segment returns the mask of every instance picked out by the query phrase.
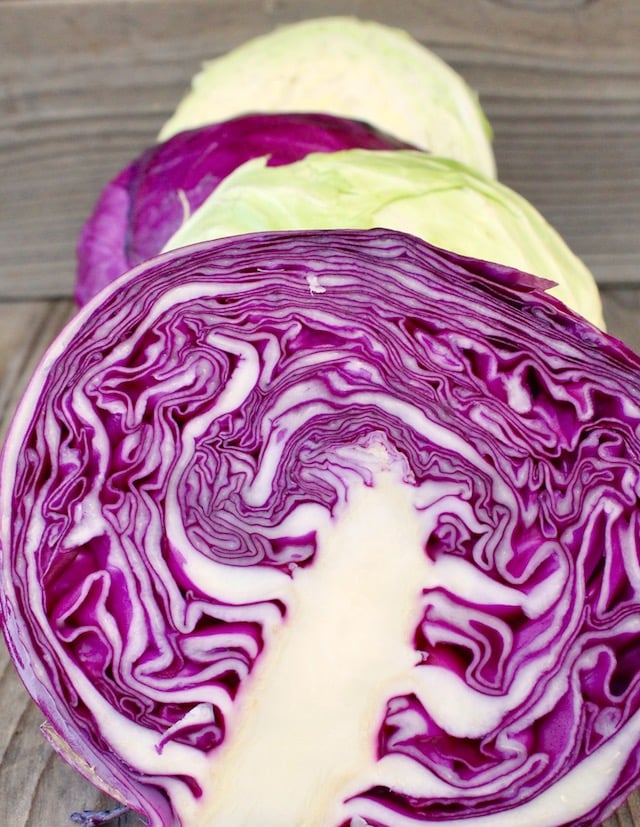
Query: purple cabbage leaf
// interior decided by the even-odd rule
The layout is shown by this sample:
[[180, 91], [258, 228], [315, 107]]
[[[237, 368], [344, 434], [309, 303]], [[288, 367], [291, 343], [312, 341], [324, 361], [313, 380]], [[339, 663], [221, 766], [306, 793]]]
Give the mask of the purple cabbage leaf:
[[409, 145], [361, 121], [320, 113], [270, 113], [248, 114], [186, 130], [148, 148], [123, 169], [104, 187], [89, 217], [80, 230], [77, 246], [77, 261], [75, 295], [79, 305], [83, 305], [106, 285], [132, 267], [159, 253], [174, 234], [228, 175], [251, 158], [266, 158], [269, 166], [287, 165], [315, 152], [330, 152], [353, 148], [376, 150], [408, 149]]

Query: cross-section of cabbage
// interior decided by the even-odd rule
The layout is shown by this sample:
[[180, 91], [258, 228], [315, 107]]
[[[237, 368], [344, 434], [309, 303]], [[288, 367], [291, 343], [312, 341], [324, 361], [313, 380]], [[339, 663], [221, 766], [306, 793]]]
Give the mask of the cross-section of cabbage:
[[640, 720], [638, 515], [640, 362], [624, 347], [544, 294], [534, 279], [503, 267], [456, 256], [395, 231], [270, 232], [216, 241], [167, 254], [139, 268], [85, 307], [53, 344], [25, 393], [5, 446], [1, 480], [2, 622], [16, 666], [48, 720], [47, 733], [59, 752], [89, 778], [143, 814], [154, 827], [417, 827], [425, 825], [552, 827], [597, 825], [638, 782]]

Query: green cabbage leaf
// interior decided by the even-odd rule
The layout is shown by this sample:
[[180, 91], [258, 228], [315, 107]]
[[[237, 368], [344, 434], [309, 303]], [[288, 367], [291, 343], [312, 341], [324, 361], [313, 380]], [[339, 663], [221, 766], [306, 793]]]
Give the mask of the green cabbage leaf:
[[387, 228], [411, 233], [437, 246], [467, 256], [497, 262], [552, 281], [551, 294], [601, 328], [605, 328], [600, 295], [593, 275], [538, 210], [517, 192], [454, 161], [411, 150], [378, 151], [354, 149], [329, 153], [312, 153], [296, 163], [279, 167], [268, 166], [265, 158], [252, 159], [230, 174], [167, 242], [165, 251], [205, 240], [265, 230]]

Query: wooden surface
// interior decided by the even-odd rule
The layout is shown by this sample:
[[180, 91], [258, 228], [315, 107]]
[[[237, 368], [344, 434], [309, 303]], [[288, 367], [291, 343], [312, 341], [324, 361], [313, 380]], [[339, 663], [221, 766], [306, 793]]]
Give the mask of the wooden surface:
[[[36, 359], [72, 312], [73, 254], [76, 233], [103, 184], [135, 154], [151, 142], [201, 61], [285, 21], [331, 13], [355, 13], [408, 29], [456, 67], [478, 91], [494, 128], [500, 178], [530, 199], [557, 228], [592, 269], [601, 284], [609, 330], [640, 352], [640, 2], [634, 0], [396, 0], [389, 2], [200, 0], [0, 0], [0, 428], [2, 432]], [[19, 683], [4, 647], [0, 644], [0, 827], [64, 827], [71, 811], [102, 806], [107, 802], [54, 756], [39, 735], [40, 716]], [[607, 822], [605, 827], [640, 827], [640, 798], [634, 797]]]

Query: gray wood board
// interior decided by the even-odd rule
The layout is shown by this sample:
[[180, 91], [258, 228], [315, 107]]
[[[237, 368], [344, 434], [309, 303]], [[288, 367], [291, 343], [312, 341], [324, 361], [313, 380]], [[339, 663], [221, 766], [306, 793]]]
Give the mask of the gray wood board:
[[195, 0], [76, 0], [72, 1], [4, 0], [0, 9], [0, 296], [25, 298], [70, 296], [73, 288], [75, 239], [102, 186], [126, 163], [155, 140], [158, 129], [176, 105], [200, 63], [282, 23], [316, 15], [354, 13], [405, 28], [458, 69], [478, 93], [495, 131], [495, 147], [501, 179], [533, 202], [591, 268], [600, 283], [628, 284], [640, 281], [640, 50], [640, 4], [635, 0], [457, 0], [377, 2], [266, 2]]

